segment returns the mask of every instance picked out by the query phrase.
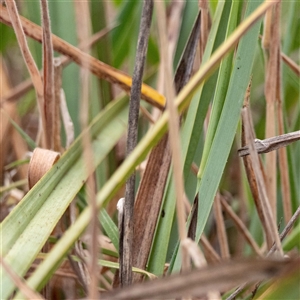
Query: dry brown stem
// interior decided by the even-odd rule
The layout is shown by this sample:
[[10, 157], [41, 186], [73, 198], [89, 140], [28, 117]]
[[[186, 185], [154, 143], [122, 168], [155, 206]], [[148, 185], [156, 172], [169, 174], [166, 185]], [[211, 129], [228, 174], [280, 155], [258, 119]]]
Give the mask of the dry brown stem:
[[45, 144], [46, 148], [54, 150], [54, 142], [55, 138], [54, 134], [55, 112], [54, 85], [54, 74], [53, 55], [53, 51], [51, 31], [49, 12], [47, 0], [41, 0], [42, 21], [43, 27], [43, 39], [42, 43], [43, 49], [43, 77], [44, 99], [44, 111], [47, 131], [45, 135]]
[[[134, 216], [133, 261], [133, 266], [143, 269], [145, 269], [150, 251], [155, 230], [158, 218], [163, 218], [163, 213], [159, 215], [160, 210], [166, 182], [171, 160], [170, 150], [168, 143], [168, 135], [165, 135], [158, 145], [151, 151], [147, 164], [137, 195], [134, 210], [135, 218]], [[133, 276], [133, 282], [140, 281], [143, 276], [136, 273]]]
[[[126, 74], [94, 58], [68, 43], [56, 36], [52, 34], [53, 49], [71, 58], [76, 63], [82, 66], [84, 65], [88, 65], [90, 71], [97, 76], [118, 85], [127, 92], [129, 93], [132, 85], [132, 78]], [[152, 88], [142, 83], [141, 97], [148, 102], [161, 109], [165, 106], [165, 97]], [[41, 27], [31, 22], [24, 17], [20, 17], [24, 33], [28, 36], [42, 43], [42, 31]], [[0, 9], [0, 21], [8, 26], [12, 26], [8, 13], [6, 8], [1, 6]]]
[[221, 203], [221, 199], [220, 201], [221, 196], [218, 191], [214, 200], [213, 209], [216, 223], [218, 239], [220, 247], [222, 260], [223, 259], [229, 259], [230, 257], [228, 242], [225, 225], [222, 210]]
[[[21, 97], [33, 87], [33, 84], [31, 78], [29, 78], [19, 84], [8, 92], [7, 95], [1, 95], [2, 103], [8, 101], [16, 101]], [[112, 29], [116, 26], [112, 26], [107, 28], [106, 28], [96, 33], [85, 43], [79, 44], [78, 47], [81, 50], [85, 48], [91, 47], [93, 45], [103, 37]], [[61, 62], [60, 62], [62, 67], [64, 67], [73, 61], [69, 57], [65, 56], [61, 56], [63, 57], [60, 57]], [[40, 71], [41, 75], [42, 71]], [[54, 58], [57, 59], [59, 58]]]
[[242, 112], [242, 116], [243, 124], [245, 132], [246, 140], [249, 146], [250, 154], [250, 163], [253, 169], [254, 175], [257, 185], [258, 196], [258, 200], [260, 203], [259, 207], [260, 207], [262, 215], [264, 222], [263, 224], [266, 236], [268, 248], [269, 249], [271, 248], [274, 242], [281, 256], [283, 253], [279, 237], [276, 223], [273, 215], [265, 188], [264, 181], [259, 162], [259, 158], [254, 146], [253, 139], [254, 141], [252, 120], [249, 113], [247, 109], [243, 108]]
[[270, 260], [255, 260], [251, 260], [235, 261], [231, 261], [209, 266], [202, 269], [198, 269], [183, 273], [169, 276], [124, 288], [101, 294], [101, 299], [133, 299], [165, 299], [183, 297], [189, 295], [197, 297], [214, 290], [223, 291], [227, 290], [247, 280], [253, 282], [277, 276], [292, 267], [295, 263], [299, 263], [299, 260], [288, 261]]
[[[88, 177], [86, 185], [88, 202], [91, 207], [91, 214], [89, 228], [89, 259], [87, 264], [88, 266], [90, 280], [87, 287], [88, 291], [88, 298], [93, 299], [98, 299], [98, 276], [99, 272], [98, 259], [99, 244], [98, 239], [99, 232], [98, 223], [98, 217], [96, 203], [96, 185], [95, 178], [92, 171], [95, 169], [93, 159], [94, 155], [90, 136], [87, 134], [83, 136], [83, 155], [86, 167], [86, 172], [91, 175]], [[81, 128], [83, 132], [88, 127], [89, 121], [89, 89], [90, 75], [89, 71], [90, 67], [90, 61], [82, 58], [81, 69], [80, 68], [81, 90], [80, 104], [81, 102], [80, 117]], [[76, 27], [78, 39], [80, 43], [86, 43], [90, 37], [91, 31], [91, 22], [90, 24], [91, 17], [89, 9], [89, 2], [83, 1], [75, 1], [75, 7]], [[84, 49], [87, 55], [89, 53], [89, 49], [88, 47]]]
[[44, 299], [41, 295], [34, 291], [26, 285], [26, 284], [10, 267], [4, 260], [0, 255], [0, 264], [3, 268], [9, 275], [15, 284], [22, 293], [29, 299]]
[[281, 53], [281, 57], [282, 59], [290, 68], [299, 78], [300, 76], [300, 66], [295, 63], [295, 62], [282, 52]]
[[[265, 134], [266, 138], [271, 137], [276, 135], [276, 103], [277, 105], [276, 96], [276, 86], [278, 82], [277, 78], [279, 75], [280, 70], [278, 67], [278, 56], [280, 52], [280, 34], [279, 29], [280, 19], [279, 10], [280, 4], [277, 4], [266, 13], [266, 19], [263, 40], [263, 45], [265, 49], [266, 67], [265, 93], [266, 101], [266, 132]], [[271, 206], [273, 217], [276, 222], [277, 216], [277, 210], [276, 181], [277, 177], [276, 158], [276, 151], [266, 155], [266, 172], [267, 178], [266, 185], [268, 196]]]
[[[188, 237], [185, 228], [184, 198], [185, 197], [184, 186], [182, 175], [182, 164], [180, 152], [179, 118], [174, 102], [175, 96], [175, 89], [172, 80], [172, 62], [168, 54], [168, 44], [166, 24], [166, 17], [164, 5], [162, 2], [156, 2], [157, 13], [161, 56], [165, 77], [165, 87], [167, 103], [167, 109], [169, 112], [169, 131], [170, 147], [171, 149], [174, 174], [174, 178], [176, 194], [176, 202], [178, 226], [180, 240], [181, 242]], [[181, 246], [182, 256], [182, 269], [185, 270], [189, 269], [190, 264], [188, 255], [185, 248]]]
[[261, 251], [255, 240], [254, 240], [252, 236], [245, 225], [239, 217], [233, 210], [231, 207], [222, 196], [220, 198], [221, 204], [223, 208], [229, 216], [233, 221], [242, 235], [252, 248], [257, 255], [261, 257], [262, 255]]
[[[5, 9], [6, 15], [7, 20], [13, 28], [15, 32], [19, 45], [21, 52], [29, 72], [34, 86], [36, 91], [37, 99], [40, 115], [40, 122], [42, 126], [40, 130], [42, 129], [44, 135], [46, 134], [47, 130], [45, 117], [44, 112], [44, 98], [43, 83], [38, 69], [29, 49], [23, 29], [21, 21], [21, 17], [19, 16], [15, 1], [14, 0], [6, 1], [7, 10], [1, 5], [0, 10]], [[42, 39], [42, 33], [41, 35], [41, 41]]]

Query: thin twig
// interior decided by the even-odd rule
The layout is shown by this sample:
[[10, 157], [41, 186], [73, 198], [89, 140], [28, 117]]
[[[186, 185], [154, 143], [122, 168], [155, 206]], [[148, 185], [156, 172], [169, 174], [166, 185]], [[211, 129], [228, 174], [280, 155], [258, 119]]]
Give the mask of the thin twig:
[[[136, 146], [137, 142], [138, 124], [142, 79], [145, 61], [148, 45], [153, 8], [153, 0], [145, 0], [144, 2], [140, 26], [134, 72], [132, 82], [131, 94], [129, 106], [128, 128], [127, 143], [127, 156], [131, 153]], [[134, 172], [126, 182], [124, 213], [124, 221], [123, 236], [120, 236], [120, 241], [123, 240], [120, 244], [120, 282], [121, 286], [131, 285], [132, 279], [132, 254], [133, 222], [133, 213], [135, 194], [135, 174]]]
[[[300, 207], [299, 205], [296, 211], [291, 218], [280, 235], [280, 240], [283, 241], [283, 240], [287, 235], [288, 233], [292, 228], [294, 224], [298, 218], [300, 214]], [[276, 246], [275, 243], [269, 251], [267, 255], [268, 256], [275, 252], [276, 250]]]
[[300, 76], [300, 66], [296, 64], [296, 63], [285, 54], [282, 51], [281, 53], [281, 57], [282, 59], [290, 68], [299, 78]]
[[[90, 136], [87, 134], [83, 136], [83, 155], [86, 166], [86, 170], [88, 174], [92, 174], [88, 177], [86, 185], [86, 193], [89, 204], [91, 208], [91, 212], [89, 228], [89, 233], [90, 237], [89, 242], [89, 254], [88, 268], [90, 277], [90, 281], [88, 287], [88, 299], [98, 299], [98, 275], [99, 271], [98, 258], [99, 246], [98, 237], [99, 233], [98, 222], [98, 217], [96, 203], [96, 184], [95, 179], [92, 173], [94, 169], [94, 164], [93, 159], [94, 155]], [[82, 68], [80, 69], [81, 81], [81, 109], [80, 118], [82, 130], [83, 131], [88, 127], [89, 119], [89, 83], [90, 79], [89, 66], [89, 61], [86, 60], [82, 62]], [[89, 8], [89, 3], [85, 1], [75, 1], [75, 11], [77, 28], [77, 34], [80, 42], [88, 41], [91, 31], [91, 24], [90, 22], [91, 18]], [[89, 54], [89, 48], [83, 49]]]
[[[279, 72], [277, 61], [280, 48], [279, 29], [280, 20], [279, 16], [275, 11], [275, 7], [281, 4], [277, 4], [266, 13], [266, 20], [265, 25], [266, 27], [264, 31], [263, 42], [268, 40], [268, 43], [264, 43], [266, 72], [265, 73], [265, 83], [264, 90], [266, 102], [266, 122], [265, 137], [268, 138], [276, 135], [276, 117], [275, 119], [277, 100], [276, 102], [277, 79]], [[276, 152], [273, 152], [265, 156], [266, 176], [266, 181], [265, 183], [267, 192], [271, 207], [274, 220], [276, 221], [277, 217], [277, 208], [276, 201], [277, 197], [276, 192], [277, 168], [276, 163]], [[268, 38], [264, 37], [268, 34]]]
[[[297, 131], [281, 135], [269, 138], [262, 140], [258, 139], [254, 139], [255, 149], [258, 154], [265, 153], [276, 150], [282, 147], [285, 147], [294, 142], [300, 140], [300, 130], [298, 131]], [[241, 148], [238, 151], [239, 156], [242, 157], [249, 155], [249, 146], [245, 146]]]
[[[300, 214], [300, 205], [294, 214], [280, 235], [280, 237], [281, 243], [291, 229], [298, 218]], [[233, 300], [245, 287], [245, 286], [249, 283], [245, 282], [236, 289], [230, 296], [225, 299], [227, 300]], [[277, 248], [275, 244], [274, 244], [267, 254], [267, 256], [269, 256], [276, 251]]]
[[41, 295], [34, 291], [24, 282], [23, 281], [4, 260], [0, 255], [0, 264], [5, 271], [7, 272], [14, 283], [19, 289], [28, 299], [44, 299]]
[[[54, 35], [52, 35], [53, 46], [56, 51], [69, 57], [76, 63], [82, 66], [87, 63], [90, 71], [97, 76], [117, 85], [128, 93], [130, 91], [132, 84], [132, 78], [123, 72], [116, 69], [100, 61], [88, 54], [82, 51], [58, 37]], [[147, 101], [153, 105], [161, 109], [165, 106], [165, 97], [149, 86], [143, 83], [141, 87], [141, 98]], [[22, 24], [25, 34], [40, 42], [42, 41], [42, 32], [41, 27], [31, 22], [25, 18], [21, 17]], [[5, 7], [0, 6], [0, 21], [6, 25], [11, 26], [11, 22]]]
[[218, 191], [214, 200], [213, 206], [213, 210], [215, 218], [216, 223], [218, 240], [221, 252], [221, 255], [222, 259], [229, 259], [230, 257], [229, 247], [228, 242], [224, 220], [222, 212], [221, 202], [220, 198], [222, 197]]
[[[20, 49], [29, 72], [34, 86], [36, 91], [37, 99], [38, 106], [40, 115], [40, 120], [44, 134], [46, 133], [46, 124], [43, 105], [44, 105], [44, 100], [43, 83], [39, 72], [35, 62], [32, 56], [27, 43], [21, 22], [21, 19], [18, 13], [17, 7], [15, 1], [13, 0], [10, 1], [6, 0], [7, 12], [7, 18], [14, 30], [19, 44]], [[0, 10], [5, 8], [0, 5]], [[41, 33], [41, 41], [42, 39], [42, 31]]]
[[121, 289], [110, 291], [101, 295], [101, 299], [161, 299], [167, 299], [180, 298], [187, 294], [197, 297], [213, 290], [224, 290], [232, 287], [238, 282], [243, 282], [246, 278], [250, 281], [264, 280], [275, 276], [279, 276], [294, 264], [295, 260], [287, 261], [289, 260], [255, 260], [232, 261], [225, 262], [209, 266], [201, 269], [197, 269], [180, 274], [176, 274], [169, 276], [146, 282]]
[[47, 149], [54, 150], [54, 143], [55, 139], [54, 134], [55, 112], [56, 108], [55, 106], [54, 91], [54, 75], [53, 52], [51, 30], [49, 12], [47, 0], [41, 0], [42, 21], [43, 27], [43, 75], [44, 97], [44, 109], [46, 124], [47, 131], [45, 135], [45, 144]]
[[281, 255], [283, 255], [282, 247], [281, 246], [277, 228], [276, 222], [272, 213], [272, 212], [264, 184], [263, 174], [262, 174], [259, 163], [259, 159], [258, 155], [255, 150], [253, 139], [253, 126], [251, 117], [249, 111], [246, 109], [242, 109], [242, 118], [244, 126], [246, 139], [249, 145], [250, 154], [250, 158], [257, 184], [259, 199], [261, 203], [262, 213], [264, 217], [265, 221], [264, 227], [267, 238], [267, 242], [269, 250], [274, 242], [275, 242], [278, 250]]
[[[16, 101], [21, 97], [33, 87], [33, 83], [31, 79], [31, 78], [25, 80], [9, 91], [5, 96], [1, 98], [0, 102], [1, 104], [7, 101]], [[85, 41], [77, 46], [81, 50], [85, 48], [90, 48], [108, 33], [113, 29], [117, 26], [116, 25], [112, 25], [106, 28], [105, 28], [91, 36], [88, 41]], [[68, 65], [72, 62], [71, 58], [67, 56], [62, 56], [60, 57], [61, 61], [61, 65], [62, 67], [66, 67]], [[42, 73], [42, 70], [39, 70], [40, 74]]]
[[238, 229], [252, 248], [254, 251], [258, 256], [262, 256], [261, 250], [255, 241], [245, 225], [239, 217], [233, 210], [231, 207], [222, 196], [220, 198], [222, 206], [226, 212], [230, 217], [233, 221]]
[[[292, 217], [292, 210], [291, 195], [289, 174], [289, 170], [287, 154], [287, 148], [281, 148], [278, 152], [279, 165], [282, 200], [284, 215], [285, 223]], [[279, 50], [277, 54], [277, 75], [276, 92], [277, 112], [278, 134], [281, 135], [285, 133], [284, 126], [284, 121], [282, 99], [282, 89], [281, 66], [281, 48], [280, 41], [278, 41], [278, 46]], [[275, 14], [277, 22], [280, 22], [281, 7], [280, 3], [275, 6]], [[277, 34], [280, 35], [280, 33]]]

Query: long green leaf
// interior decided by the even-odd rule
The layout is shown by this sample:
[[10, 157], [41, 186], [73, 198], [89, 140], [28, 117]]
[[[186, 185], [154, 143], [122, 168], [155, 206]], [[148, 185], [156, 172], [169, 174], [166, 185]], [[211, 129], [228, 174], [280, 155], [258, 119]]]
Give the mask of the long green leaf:
[[[198, 191], [199, 204], [196, 233], [195, 241], [198, 243], [202, 234], [210, 212], [228, 157], [235, 135], [246, 90], [249, 83], [256, 47], [253, 47], [256, 43], [259, 34], [260, 22], [257, 22], [251, 29], [241, 40], [236, 54], [235, 61], [224, 105], [215, 135], [203, 173], [202, 178], [199, 178], [199, 193]], [[250, 1], [247, 6], [246, 16], [252, 13], [260, 4], [260, 2], [254, 2]], [[180, 270], [181, 260], [180, 252], [178, 252], [175, 260], [174, 267], [172, 271], [176, 271]]]
[[[217, 78], [217, 74], [214, 74], [199, 90], [194, 96], [190, 106], [188, 112], [183, 128], [181, 136], [182, 147], [183, 149], [182, 153], [184, 164], [184, 179], [186, 183], [189, 173], [191, 164], [193, 160], [202, 128], [207, 109], [211, 98], [214, 92], [214, 88]], [[178, 224], [173, 224], [176, 203], [175, 200], [175, 190], [174, 183], [170, 174], [169, 176], [164, 197], [163, 209], [165, 214], [164, 218], [160, 218], [148, 263], [148, 270], [156, 275], [160, 275], [163, 273], [163, 269], [166, 258], [168, 248], [170, 247], [168, 242], [170, 238], [172, 226], [176, 226]], [[219, 46], [224, 39], [226, 26], [221, 27], [220, 24], [227, 21], [230, 9], [230, 3], [219, 2], [213, 25], [208, 40], [203, 59], [203, 63], [207, 62], [213, 51], [215, 49]], [[177, 242], [177, 236], [174, 242]]]
[[[86, 180], [88, 176], [85, 169], [85, 164], [83, 158], [79, 156], [81, 147], [81, 139], [80, 137], [54, 166], [33, 188], [16, 207], [1, 225], [0, 232], [2, 237], [0, 246], [5, 260], [16, 273], [23, 276], [48, 238], [57, 223]], [[98, 117], [93, 123], [90, 130], [93, 134], [94, 140], [92, 144], [94, 155], [94, 165], [97, 166], [105, 157], [124, 133], [126, 129], [128, 109], [127, 107], [128, 99], [125, 97], [108, 106]], [[2, 290], [1, 298], [6, 299], [14, 289], [14, 285], [9, 276], [1, 268]], [[19, 259], [26, 256], [25, 260]]]
[[[230, 78], [231, 70], [232, 66], [233, 52], [232, 52], [221, 62], [217, 83], [216, 90], [213, 102], [210, 118], [209, 125], [207, 131], [203, 153], [201, 162], [206, 162], [219, 120], [222, 110], [225, 99]], [[228, 23], [226, 34], [226, 38], [228, 38], [237, 26], [237, 22], [238, 14], [241, 3], [237, 1], [233, 1], [229, 18]], [[200, 174], [205, 166], [201, 163], [199, 170]]]

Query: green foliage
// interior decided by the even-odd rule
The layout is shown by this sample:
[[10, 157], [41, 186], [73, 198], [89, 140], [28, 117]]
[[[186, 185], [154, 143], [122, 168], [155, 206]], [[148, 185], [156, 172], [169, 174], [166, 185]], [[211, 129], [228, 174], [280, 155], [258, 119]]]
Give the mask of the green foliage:
[[[128, 97], [123, 96], [112, 100], [119, 90], [105, 80], [92, 77], [89, 87], [90, 126], [86, 131], [81, 132], [79, 118], [80, 114], [79, 67], [73, 63], [63, 71], [63, 87], [77, 138], [50, 171], [30, 190], [0, 224], [0, 243], [1, 255], [13, 271], [23, 278], [35, 259], [39, 257], [42, 247], [49, 239], [54, 241], [54, 246], [27, 281], [28, 286], [38, 291], [47, 283], [89, 225], [91, 213], [84, 187], [88, 177], [83, 154], [83, 134], [91, 136], [94, 159], [93, 169], [96, 175], [98, 217], [104, 234], [108, 236], [115, 248], [119, 251], [119, 234], [115, 215], [107, 212], [106, 208], [130, 176], [167, 131], [168, 111], [163, 112], [161, 117], [151, 126], [143, 116], [140, 121], [139, 143], [130, 156], [124, 158], [124, 144], [119, 141], [125, 136], [128, 122]], [[243, 35], [235, 49], [226, 52], [226, 56], [197, 82], [192, 79], [174, 101], [182, 115], [180, 138], [183, 167], [182, 174], [189, 203], [193, 204], [196, 194], [199, 199], [195, 240], [197, 245], [204, 230], [210, 241], [217, 241], [211, 210], [217, 190], [233, 194], [231, 204], [235, 212], [242, 215], [242, 208], [246, 215], [245, 222], [253, 238], [259, 246], [264, 246], [265, 239], [243, 168], [239, 166], [242, 161], [236, 153], [236, 141], [240, 139], [240, 114], [246, 89], [252, 76], [251, 109], [256, 137], [263, 139], [266, 125], [264, 85], [265, 75], [265, 61], [259, 35], [263, 33], [262, 18]], [[91, 1], [91, 25], [94, 33], [112, 24], [117, 26], [92, 48], [92, 56], [131, 75], [135, 62], [136, 46], [143, 1], [128, 1], [114, 0], [109, 5], [102, 1]], [[163, 201], [146, 270], [133, 269], [151, 278], [155, 275], [160, 276], [164, 273], [166, 263], [170, 263], [169, 273], [180, 271], [181, 257], [176, 217], [176, 196], [171, 167], [164, 192]], [[226, 44], [234, 31], [263, 1], [208, 1], [212, 19], [209, 37], [198, 74], [208, 66], [213, 55]], [[283, 62], [282, 67], [282, 97], [285, 132], [300, 130], [299, 77]], [[300, 7], [298, 1], [282, 2], [282, 51], [299, 65], [300, 40], [299, 35], [300, 22], [297, 13]], [[74, 6], [72, 2], [49, 1], [52, 32], [74, 45], [77, 44]], [[284, 298], [293, 299], [299, 296], [299, 272], [291, 272], [277, 281], [266, 282], [258, 292], [257, 298], [261, 295], [266, 299]], [[291, 188], [291, 205], [294, 213], [300, 205], [300, 142], [287, 147], [289, 181]], [[198, 1], [186, 1], [182, 16], [182, 22], [173, 63], [174, 70], [178, 66], [198, 12]], [[145, 77], [150, 85], [157, 87], [160, 57], [157, 35], [156, 14], [154, 14], [148, 50]], [[9, 52], [18, 46], [12, 29], [0, 23], [0, 52], [12, 67], [12, 77], [14, 69], [25, 70], [24, 66], [16, 68], [21, 58], [13, 62]], [[51, 233], [71, 202], [79, 198], [79, 212], [74, 224], [58, 239], [51, 237]], [[231, 220], [225, 215], [228, 238], [242, 245], [238, 253], [236, 244], [232, 248], [232, 255], [253, 255], [252, 248], [239, 240]], [[282, 244], [285, 252], [293, 251], [299, 254], [300, 224], [298, 220]], [[19, 117], [23, 120], [33, 113], [34, 92], [23, 96], [19, 104]], [[20, 10], [29, 19], [40, 24], [40, 1], [33, 1], [30, 5], [22, 4]], [[0, 275], [2, 282], [1, 299], [8, 299], [16, 287], [10, 277], [1, 267]], [[26, 126], [11, 119], [11, 123], [32, 150], [37, 146]], [[30, 49], [38, 66], [42, 67], [42, 48], [40, 44], [28, 39]], [[283, 217], [280, 172], [277, 181], [278, 207], [278, 222]], [[98, 264], [113, 269], [119, 269], [119, 263], [100, 260]], [[11, 161], [10, 155], [5, 162], [11, 168], [19, 166], [21, 160]], [[199, 167], [198, 177], [191, 170], [192, 163]], [[114, 251], [102, 248], [102, 253], [118, 256]], [[7, 191], [15, 187], [12, 181], [11, 188], [1, 187], [1, 191]], [[149, 109], [150, 105], [142, 101], [143, 108]], [[18, 78], [29, 76], [25, 71]], [[2, 198], [1, 203], [4, 208], [6, 199]], [[16, 297], [21, 300], [24, 296], [19, 293]], [[188, 215], [186, 227], [191, 223]], [[138, 174], [137, 187], [141, 182]]]

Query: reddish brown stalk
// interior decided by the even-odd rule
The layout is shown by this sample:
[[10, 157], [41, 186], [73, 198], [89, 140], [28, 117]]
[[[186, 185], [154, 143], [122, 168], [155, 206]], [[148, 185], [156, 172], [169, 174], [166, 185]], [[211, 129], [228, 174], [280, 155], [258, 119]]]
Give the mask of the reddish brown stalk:
[[[134, 210], [135, 217], [134, 218], [134, 225], [133, 266], [140, 268], [145, 269], [151, 248], [153, 238], [158, 218], [164, 218], [163, 212], [159, 214], [163, 197], [164, 191], [171, 160], [170, 150], [168, 143], [168, 135], [165, 135], [158, 145], [151, 151], [147, 164], [136, 198]], [[135, 273], [133, 276], [133, 282], [140, 281], [144, 277], [140, 274]]]
[[222, 260], [223, 259], [229, 259], [230, 257], [228, 242], [225, 225], [223, 216], [222, 211], [220, 196], [219, 192], [218, 191], [214, 200], [213, 208], [216, 224], [217, 230], [217, 234], [220, 247]]
[[[278, 150], [279, 165], [281, 184], [281, 189], [283, 208], [285, 221], [286, 223], [291, 219], [292, 215], [291, 195], [290, 188], [289, 172], [287, 156], [286, 148], [284, 147]], [[282, 105], [281, 96], [281, 70], [280, 41], [278, 41], [278, 46], [279, 50], [277, 54], [277, 72], [276, 95], [277, 109], [278, 131], [279, 136], [284, 134], [284, 125]], [[280, 3], [275, 6], [275, 20], [280, 23], [280, 15], [281, 11], [280, 7]]]
[[[276, 111], [276, 91], [277, 77], [279, 73], [277, 59], [278, 59], [280, 42], [279, 37], [279, 29], [280, 19], [278, 13], [273, 13], [277, 10], [273, 8], [267, 12], [265, 25], [266, 29], [264, 30], [263, 45], [265, 49], [266, 67], [265, 93], [266, 101], [266, 132], [265, 134], [266, 138], [271, 137], [276, 135], [276, 121], [275, 117]], [[266, 155], [266, 173], [267, 177], [266, 186], [274, 220], [276, 221], [277, 217], [276, 188], [277, 171], [276, 166], [276, 151]], [[281, 4], [276, 4], [275, 7], [276, 7]]]
[[[95, 179], [92, 173], [94, 166], [93, 159], [94, 155], [91, 142], [89, 135], [84, 135], [83, 140], [83, 155], [86, 166], [86, 170], [88, 174], [91, 174], [87, 180], [86, 187], [88, 203], [91, 207], [91, 213], [89, 229], [89, 256], [88, 265], [90, 280], [88, 287], [88, 298], [93, 299], [98, 299], [98, 276], [99, 272], [98, 259], [98, 237], [99, 233], [98, 224], [98, 220], [96, 202], [96, 184]], [[90, 22], [91, 18], [89, 8], [89, 2], [83, 1], [74, 1], [75, 8], [76, 26], [79, 43], [85, 43], [89, 39], [91, 32], [91, 24]], [[89, 121], [89, 67], [90, 62], [87, 60], [82, 60], [82, 68], [80, 69], [81, 85], [81, 110], [80, 117], [82, 132], [88, 127]], [[89, 54], [89, 49], [86, 47], [85, 51]]]
[[54, 150], [54, 133], [55, 113], [56, 107], [55, 109], [54, 88], [54, 74], [53, 55], [53, 51], [51, 31], [49, 12], [47, 0], [41, 0], [42, 21], [43, 27], [43, 75], [44, 97], [44, 110], [45, 118], [46, 122], [47, 134], [45, 134], [45, 145], [47, 149]]
[[264, 20], [264, 28], [262, 40], [262, 45], [263, 49], [266, 49], [266, 51], [269, 51], [270, 46], [271, 42], [271, 37], [272, 19], [272, 13], [273, 7], [269, 8], [271, 9], [268, 9], [265, 15]]
[[185, 2], [183, 1], [172, 0], [171, 4], [170, 5], [169, 17], [167, 21], [168, 22], [167, 26], [168, 44], [168, 49], [170, 57], [170, 58], [173, 62], [173, 57], [174, 57], [178, 39], [180, 31], [181, 24], [182, 14], [185, 4]]
[[[164, 67], [167, 104], [167, 108], [170, 114], [169, 121], [169, 130], [170, 146], [172, 155], [172, 159], [174, 171], [174, 177], [176, 193], [176, 202], [178, 226], [180, 240], [181, 242], [187, 238], [187, 234], [185, 228], [184, 197], [184, 187], [182, 175], [182, 165], [180, 151], [179, 121], [178, 113], [175, 107], [174, 101], [175, 97], [175, 91], [172, 80], [172, 62], [168, 54], [168, 50], [167, 46], [168, 42], [167, 38], [166, 21], [165, 8], [163, 2], [156, 2], [158, 21], [159, 34], [161, 54], [162, 63]], [[182, 255], [182, 269], [185, 270], [189, 269], [190, 262], [185, 247], [181, 247]]]
[[[116, 84], [127, 92], [129, 93], [132, 85], [132, 78], [126, 74], [94, 58], [88, 54], [82, 51], [56, 36], [52, 34], [53, 49], [71, 58], [76, 63], [82, 66], [86, 65], [93, 74], [110, 82]], [[145, 84], [142, 84], [141, 94], [141, 98], [161, 109], [165, 106], [165, 97], [158, 93], [157, 91]], [[42, 31], [41, 27], [31, 22], [22, 16], [20, 19], [25, 33], [28, 36], [42, 43]], [[12, 26], [9, 16], [5, 7], [0, 6], [0, 21], [8, 26]]]
[[290, 68], [299, 78], [300, 76], [300, 66], [295, 63], [295, 62], [282, 52], [281, 53], [281, 57], [282, 59]]
[[222, 196], [220, 198], [221, 204], [224, 209], [229, 216], [233, 221], [235, 224], [237, 228], [241, 233], [241, 234], [249, 244], [257, 255], [260, 256], [262, 256], [261, 250], [255, 241], [245, 225], [239, 217], [233, 210], [231, 207]]
[[209, 21], [210, 15], [209, 17], [208, 1], [206, 0], [199, 0], [199, 7], [201, 11], [201, 24], [200, 47], [200, 61], [201, 63], [202, 59], [206, 45], [208, 37], [209, 31]]
[[218, 263], [221, 261], [221, 257], [219, 255], [214, 249], [211, 245], [207, 238], [203, 233], [200, 239], [200, 242], [203, 248], [204, 253], [207, 258], [207, 261], [210, 262], [214, 263]]
[[25, 36], [21, 22], [21, 19], [18, 13], [15, 1], [11, 0], [6, 2], [7, 10], [2, 6], [0, 7], [0, 11], [5, 9], [7, 22], [8, 21], [14, 29], [19, 45], [20, 49], [29, 72], [34, 86], [36, 91], [37, 99], [40, 115], [40, 120], [44, 134], [46, 133], [46, 123], [43, 106], [44, 104], [44, 98], [43, 85], [42, 80], [34, 60], [29, 49]]
[[242, 116], [243, 124], [245, 132], [246, 140], [249, 146], [250, 154], [250, 162], [253, 168], [254, 174], [254, 178], [256, 179], [257, 185], [258, 194], [263, 217], [266, 223], [263, 223], [266, 236], [268, 249], [270, 249], [274, 242], [281, 256], [283, 253], [275, 220], [272, 214], [272, 212], [264, 184], [263, 174], [262, 174], [259, 162], [259, 158], [257, 152], [255, 151], [253, 131], [252, 119], [251, 118], [248, 109], [243, 108], [242, 112]]
[[196, 298], [213, 290], [224, 292], [245, 281], [254, 282], [258, 280], [265, 280], [282, 274], [290, 268], [298, 267], [299, 259], [290, 260], [255, 260], [232, 261], [224, 262], [220, 264], [211, 265], [201, 269], [197, 269], [180, 274], [173, 274], [156, 280], [148, 281], [122, 289], [115, 290], [102, 294], [103, 299], [110, 300], [117, 299], [119, 300], [124, 299], [171, 299], [184, 297], [187, 293]]
[[[269, 247], [273, 242], [272, 235], [270, 232], [267, 220], [266, 219], [263, 203], [261, 199], [262, 194], [259, 189], [259, 183], [257, 178], [256, 173], [260, 172], [264, 174], [263, 170], [263, 165], [259, 162], [257, 168], [260, 170], [254, 170], [255, 166], [253, 164], [253, 158], [246, 156], [244, 159], [244, 163], [249, 184], [258, 215], [262, 224], [264, 230], [267, 243]], [[244, 103], [242, 110], [242, 135], [241, 142], [244, 147], [247, 143], [247, 137], [246, 130], [250, 131], [251, 129], [250, 135], [254, 136], [253, 126], [249, 127], [249, 123], [246, 124], [250, 114], [249, 110], [250, 92], [251, 83], [250, 82], [246, 92]], [[264, 186], [265, 179], [262, 174], [262, 181], [260, 184]], [[250, 155], [250, 145], [248, 145], [249, 151]]]

